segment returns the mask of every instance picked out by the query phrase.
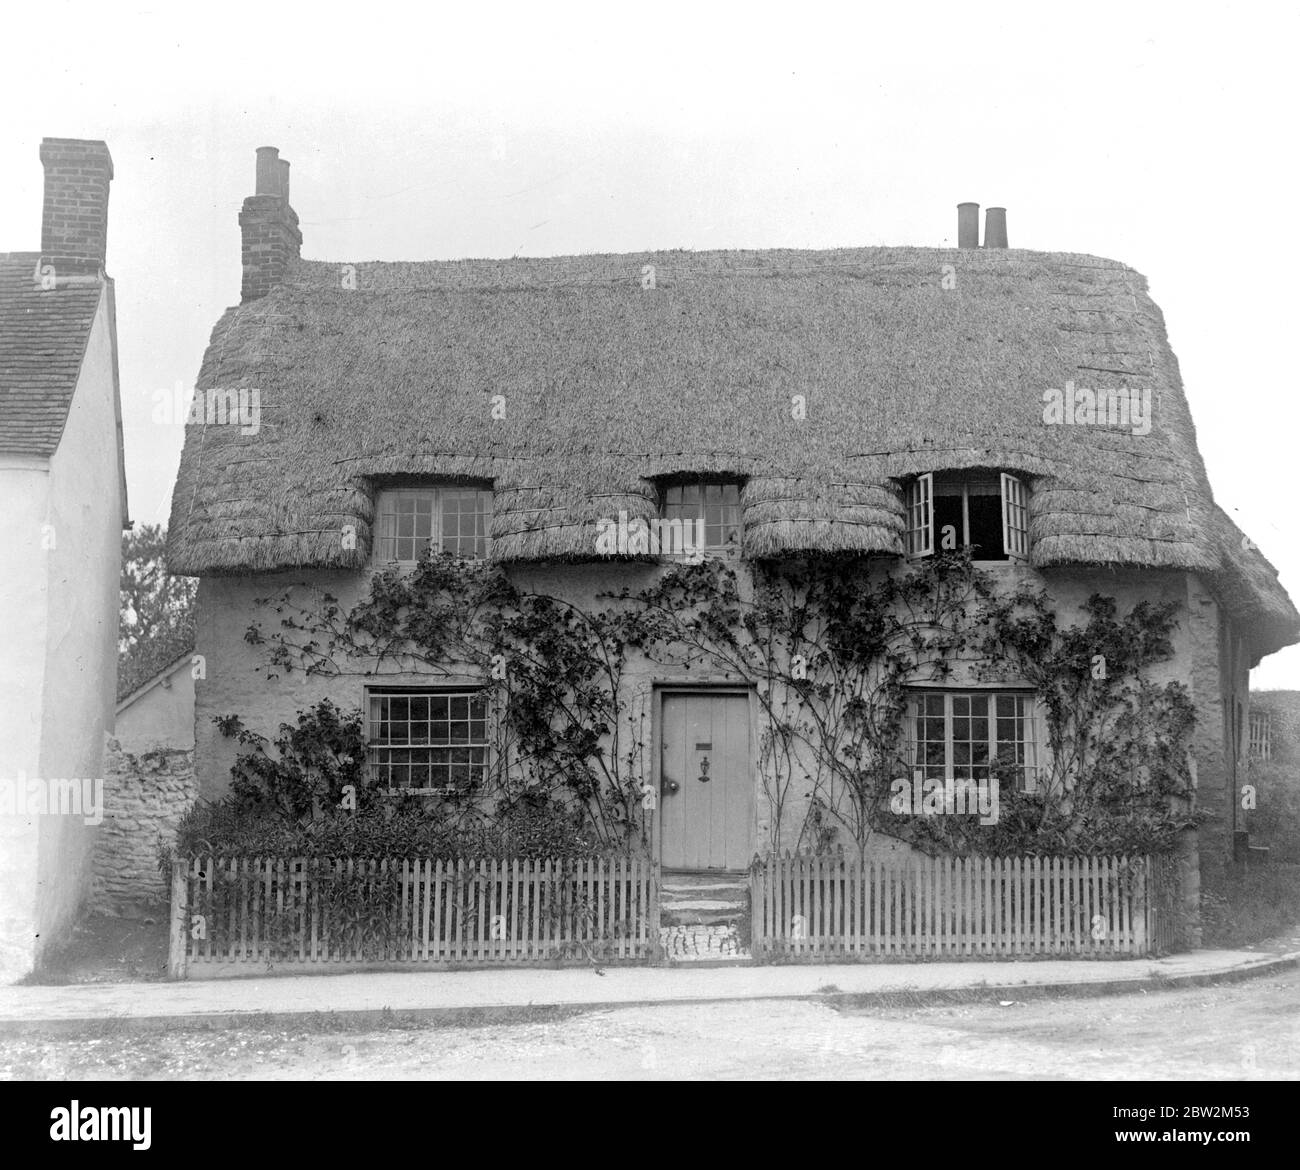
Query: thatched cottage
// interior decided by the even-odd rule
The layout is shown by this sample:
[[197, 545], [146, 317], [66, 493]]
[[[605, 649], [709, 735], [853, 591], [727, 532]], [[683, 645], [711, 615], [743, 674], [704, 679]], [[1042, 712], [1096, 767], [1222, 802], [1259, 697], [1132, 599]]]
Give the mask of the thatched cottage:
[[[1114, 597], [1122, 612], [1143, 601], [1173, 603], [1173, 652], [1152, 677], [1185, 683], [1198, 713], [1191, 753], [1204, 867], [1230, 858], [1250, 667], [1299, 636], [1300, 620], [1271, 566], [1214, 501], [1161, 315], [1139, 274], [1111, 259], [1010, 249], [996, 208], [982, 249], [964, 205], [960, 246], [663, 253], [407, 263], [303, 261], [285, 162], [264, 147], [243, 214], [244, 298], [218, 321], [203, 363], [170, 516], [170, 570], [199, 577], [196, 761], [203, 792], [223, 791], [235, 749], [212, 719], [235, 712], [264, 733], [320, 697], [366, 711], [373, 773], [382, 785], [437, 790], [487, 766], [491, 736], [475, 673], [271, 673], [246, 635], [262, 600], [296, 586], [318, 586], [348, 607], [384, 565], [415, 561], [425, 547], [501, 565], [520, 587], [599, 607], [601, 594], [645, 587], [674, 562], [643, 543], [653, 521], [677, 521], [744, 579], [752, 566], [836, 555], [861, 565], [862, 586], [952, 548], [966, 548], [999, 585], [1038, 584], [1067, 623], [1093, 593]], [[740, 671], [643, 659], [624, 676], [644, 737], [643, 780], [655, 792], [654, 846], [666, 868], [738, 870], [763, 848], [793, 844], [803, 830], [798, 784], [775, 835], [753, 702], [754, 680]], [[936, 775], [973, 767], [1008, 745], [1025, 768], [1041, 767], [1045, 741], [1024, 684], [962, 672], [917, 687], [907, 706], [904, 754]]]

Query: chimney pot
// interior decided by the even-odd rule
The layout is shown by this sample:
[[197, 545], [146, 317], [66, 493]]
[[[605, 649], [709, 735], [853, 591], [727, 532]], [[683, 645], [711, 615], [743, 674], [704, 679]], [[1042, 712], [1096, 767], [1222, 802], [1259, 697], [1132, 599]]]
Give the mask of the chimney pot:
[[958, 248], [979, 248], [979, 204], [972, 202], [958, 203]]
[[985, 248], [1008, 249], [1006, 217], [1006, 209], [1002, 207], [989, 207], [986, 212], [984, 243]]
[[255, 195], [278, 195], [282, 193], [280, 187], [280, 177], [281, 171], [278, 158], [278, 148], [267, 146], [256, 149], [256, 172]]

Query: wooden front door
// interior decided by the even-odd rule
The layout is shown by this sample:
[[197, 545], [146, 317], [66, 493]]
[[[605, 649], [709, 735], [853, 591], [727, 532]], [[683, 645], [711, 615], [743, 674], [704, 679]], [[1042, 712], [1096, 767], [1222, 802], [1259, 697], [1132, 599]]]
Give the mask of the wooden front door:
[[753, 853], [751, 831], [754, 812], [754, 797], [750, 737], [750, 699], [745, 693], [667, 692], [662, 697], [660, 742], [661, 864], [668, 869], [745, 869]]

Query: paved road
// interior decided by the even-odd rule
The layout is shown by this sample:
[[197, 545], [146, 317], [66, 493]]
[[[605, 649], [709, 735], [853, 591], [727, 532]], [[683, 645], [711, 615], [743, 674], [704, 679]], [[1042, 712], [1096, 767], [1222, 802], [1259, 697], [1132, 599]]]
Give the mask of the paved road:
[[271, 1079], [488, 1079], [867, 1078], [1300, 1079], [1300, 971], [1219, 987], [1104, 996], [908, 1008], [837, 1009], [821, 1003], [765, 1001], [710, 1005], [684, 1004], [619, 1008], [568, 1016], [544, 1012], [535, 1023], [332, 1032], [277, 1027], [138, 1033], [108, 1023], [95, 1034], [48, 1040], [0, 1038], [0, 1078]]

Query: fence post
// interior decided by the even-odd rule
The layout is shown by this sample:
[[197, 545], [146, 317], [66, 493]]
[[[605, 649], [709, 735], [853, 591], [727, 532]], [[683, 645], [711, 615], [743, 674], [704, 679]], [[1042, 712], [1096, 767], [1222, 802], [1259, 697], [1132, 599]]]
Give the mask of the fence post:
[[186, 949], [187, 941], [187, 930], [186, 911], [188, 903], [188, 864], [173, 855], [170, 900], [168, 976], [173, 979], [184, 979], [187, 975]]
[[656, 859], [647, 859], [649, 911], [648, 915], [649, 939], [649, 954], [655, 961], [663, 958], [660, 929], [660, 862]]
[[1145, 855], [1141, 860], [1142, 871], [1139, 880], [1131, 882], [1134, 900], [1137, 904], [1134, 908], [1134, 932], [1135, 954], [1146, 955], [1149, 951], [1152, 923], [1153, 891], [1153, 863], [1150, 855]]

